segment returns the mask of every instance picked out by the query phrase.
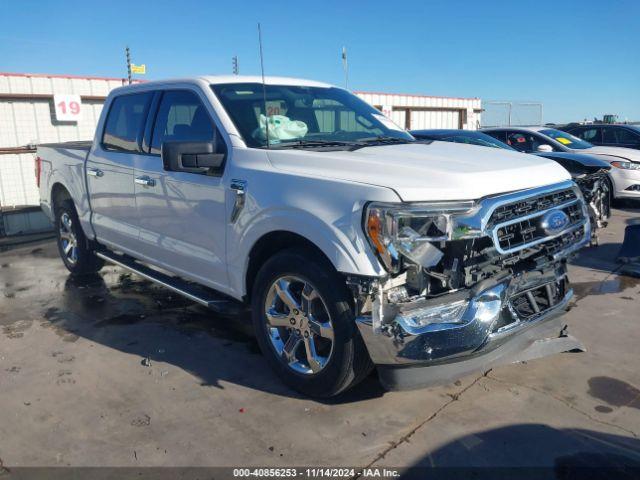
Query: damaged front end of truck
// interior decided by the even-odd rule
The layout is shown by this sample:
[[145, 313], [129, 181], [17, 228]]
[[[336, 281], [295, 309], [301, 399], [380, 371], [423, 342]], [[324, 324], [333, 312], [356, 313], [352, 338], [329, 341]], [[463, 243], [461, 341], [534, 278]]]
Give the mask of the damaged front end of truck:
[[566, 310], [573, 293], [568, 282], [566, 263], [570, 255], [589, 243], [591, 236], [589, 213], [580, 190], [572, 181], [554, 185], [495, 196], [476, 201], [399, 204], [369, 204], [364, 216], [364, 227], [371, 245], [389, 274], [384, 280], [350, 276], [348, 282], [354, 292], [358, 326], [373, 362], [377, 365], [381, 381], [390, 389], [408, 388], [447, 383], [458, 377], [499, 364], [528, 359], [582, 347], [577, 341], [568, 335], [560, 317]]
[[608, 177], [608, 169], [602, 169], [597, 171], [573, 175], [573, 179], [580, 189], [582, 193], [589, 212], [592, 228], [592, 244], [598, 244], [598, 239], [597, 234], [599, 229], [606, 228], [611, 214], [611, 200], [612, 194]]

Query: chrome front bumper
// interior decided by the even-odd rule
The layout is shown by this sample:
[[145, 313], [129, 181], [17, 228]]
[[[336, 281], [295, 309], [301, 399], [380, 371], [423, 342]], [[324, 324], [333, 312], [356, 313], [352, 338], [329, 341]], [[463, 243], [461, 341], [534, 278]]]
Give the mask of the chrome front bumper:
[[[564, 265], [554, 270], [546, 273], [530, 272], [493, 281], [482, 282], [465, 294], [453, 293], [435, 301], [422, 299], [400, 307], [395, 318], [376, 333], [372, 317], [358, 317], [357, 324], [372, 360], [387, 376], [396, 379], [383, 381], [390, 388], [422, 386], [448, 382], [458, 377], [497, 363], [507, 363], [527, 356], [526, 350], [535, 343], [546, 339], [563, 338], [562, 342], [566, 344], [566, 337], [560, 337], [564, 326], [558, 319], [566, 310], [573, 293], [569, 286]], [[418, 327], [407, 320], [416, 312], [460, 301], [466, 301], [466, 309], [456, 323], [434, 323]], [[397, 380], [400, 370], [414, 370], [417, 367], [427, 367], [421, 376], [412, 371], [408, 376], [417, 378], [407, 383], [406, 379]], [[578, 344], [574, 346], [568, 345], [567, 349], [575, 348]], [[551, 348], [550, 354], [558, 348]]]

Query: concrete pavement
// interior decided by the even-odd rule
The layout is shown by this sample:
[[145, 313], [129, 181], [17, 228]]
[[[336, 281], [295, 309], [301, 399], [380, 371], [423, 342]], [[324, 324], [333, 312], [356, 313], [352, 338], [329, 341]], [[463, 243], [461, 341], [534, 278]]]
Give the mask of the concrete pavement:
[[587, 353], [567, 353], [501, 368], [442, 387], [408, 392], [383, 392], [373, 374], [358, 388], [338, 400], [324, 403], [299, 397], [280, 384], [259, 355], [246, 318], [221, 319], [163, 289], [110, 265], [88, 283], [69, 278], [51, 241], [0, 252], [0, 465], [10, 466], [276, 466], [291, 465], [410, 466], [414, 465], [477, 466], [561, 466], [587, 464], [640, 465], [640, 279], [616, 275], [619, 267], [614, 261], [626, 222], [640, 216], [639, 210], [616, 210], [611, 226], [603, 233], [601, 247], [585, 250], [569, 269], [577, 297], [566, 318], [571, 332], [587, 346]]

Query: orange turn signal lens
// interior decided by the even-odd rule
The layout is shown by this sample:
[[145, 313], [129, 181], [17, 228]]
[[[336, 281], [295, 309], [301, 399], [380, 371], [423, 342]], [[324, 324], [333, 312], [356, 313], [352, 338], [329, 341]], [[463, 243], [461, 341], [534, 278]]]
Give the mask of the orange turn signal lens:
[[379, 254], [383, 256], [386, 252], [386, 249], [384, 245], [382, 240], [383, 236], [383, 229], [382, 220], [378, 212], [374, 211], [370, 211], [368, 216], [367, 223], [367, 232], [371, 241]]

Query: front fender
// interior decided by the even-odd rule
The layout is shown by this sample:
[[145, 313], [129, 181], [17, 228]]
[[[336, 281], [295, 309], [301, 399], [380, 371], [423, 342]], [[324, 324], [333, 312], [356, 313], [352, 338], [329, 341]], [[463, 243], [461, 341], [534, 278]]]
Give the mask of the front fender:
[[321, 250], [337, 270], [341, 273], [380, 277], [387, 274], [367, 242], [362, 227], [363, 211], [367, 202], [400, 202], [398, 195], [389, 188], [361, 183], [275, 169], [268, 163], [264, 151], [238, 150], [227, 174], [232, 179], [241, 179], [246, 184], [244, 205], [237, 218], [232, 218], [236, 196], [232, 189], [227, 190], [227, 234], [226, 245], [229, 286], [236, 296], [240, 298], [246, 294], [246, 279], [251, 251], [258, 241], [271, 232], [288, 232], [301, 236]]
[[[234, 291], [241, 292], [241, 296], [246, 294], [246, 279], [249, 263], [249, 254], [258, 241], [267, 234], [282, 231], [296, 234], [306, 239], [319, 248], [339, 272], [370, 276], [383, 276], [385, 272], [360, 233], [354, 227], [353, 218], [343, 218], [343, 222], [329, 224], [307, 211], [294, 208], [280, 208], [263, 211], [244, 228], [240, 225], [237, 242], [229, 253], [229, 278]], [[349, 213], [357, 217], [356, 225], [360, 229], [361, 210]], [[242, 223], [240, 218], [237, 223]]]

